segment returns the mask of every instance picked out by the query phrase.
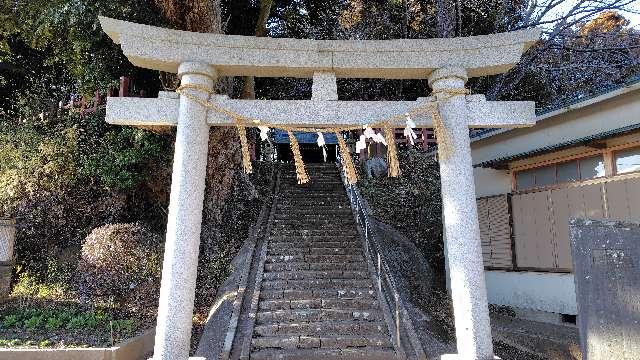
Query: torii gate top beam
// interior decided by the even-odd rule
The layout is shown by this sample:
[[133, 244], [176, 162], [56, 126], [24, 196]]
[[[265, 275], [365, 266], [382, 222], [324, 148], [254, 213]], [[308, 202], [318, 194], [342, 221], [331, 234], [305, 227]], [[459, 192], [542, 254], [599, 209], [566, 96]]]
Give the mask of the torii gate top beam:
[[114, 42], [120, 44], [124, 53], [133, 64], [140, 67], [176, 73], [179, 65], [184, 62], [200, 62], [213, 66], [220, 76], [293, 77], [311, 78], [315, 72], [326, 71], [335, 73], [337, 77], [348, 78], [425, 79], [435, 69], [450, 66], [465, 68], [469, 77], [492, 75], [506, 72], [518, 62], [522, 53], [539, 39], [540, 29], [533, 29], [490, 35], [441, 39], [359, 40], [319, 40], [276, 38], [263, 38], [179, 31], [128, 22], [104, 17], [100, 17], [101, 26]]

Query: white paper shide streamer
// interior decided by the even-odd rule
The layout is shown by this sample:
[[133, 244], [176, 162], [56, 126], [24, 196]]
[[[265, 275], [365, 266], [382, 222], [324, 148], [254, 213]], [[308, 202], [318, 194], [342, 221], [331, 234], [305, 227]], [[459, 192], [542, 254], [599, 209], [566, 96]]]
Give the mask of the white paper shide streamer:
[[387, 143], [385, 137], [383, 133], [376, 133], [370, 126], [366, 125], [362, 127], [364, 130], [362, 135], [360, 135], [359, 141], [356, 142], [356, 153], [360, 152], [361, 150], [365, 150], [367, 147], [366, 140], [370, 139], [377, 143], [383, 143], [386, 147]]
[[358, 141], [356, 142], [355, 147], [355, 152], [358, 153], [362, 150], [365, 150], [367, 147], [366, 143], [366, 139], [365, 135], [360, 135], [360, 137]]
[[404, 130], [404, 136], [411, 141], [411, 145], [415, 145], [415, 140], [417, 139], [417, 135], [413, 130], [416, 126], [415, 122], [411, 119], [410, 115], [408, 114], [409, 113], [405, 114], [407, 120], [406, 121], [406, 126]]
[[259, 126], [258, 128], [260, 131], [260, 137], [262, 141], [264, 141], [268, 140], [268, 133], [270, 129], [267, 127], [263, 126]]
[[322, 150], [325, 163], [327, 160], [326, 142], [322, 132], [317, 132], [318, 136], [317, 143], [320, 148], [322, 148]]

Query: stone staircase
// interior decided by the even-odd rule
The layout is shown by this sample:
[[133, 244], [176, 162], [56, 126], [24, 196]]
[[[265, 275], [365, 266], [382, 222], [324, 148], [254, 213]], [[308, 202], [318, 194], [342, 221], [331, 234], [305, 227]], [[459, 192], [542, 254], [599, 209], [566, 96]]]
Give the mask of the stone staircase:
[[293, 167], [285, 168], [281, 173], [280, 188], [265, 248], [258, 277], [253, 310], [255, 314], [249, 349], [250, 359], [401, 359], [390, 338], [387, 316], [380, 304], [363, 252], [363, 247], [338, 170], [333, 164], [306, 166], [312, 182], [306, 185], [297, 185]]

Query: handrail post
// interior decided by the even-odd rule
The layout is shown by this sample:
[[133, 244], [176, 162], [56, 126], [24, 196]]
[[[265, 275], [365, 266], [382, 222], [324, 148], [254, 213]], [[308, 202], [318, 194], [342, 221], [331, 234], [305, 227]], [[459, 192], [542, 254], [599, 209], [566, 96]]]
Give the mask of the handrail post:
[[401, 345], [400, 334], [400, 315], [399, 300], [399, 296], [397, 292], [394, 292], [395, 303], [396, 319], [396, 339], [399, 347]]
[[381, 262], [381, 254], [379, 253], [377, 253], [378, 266], [377, 273], [378, 287], [381, 292], [382, 290], [382, 281]]

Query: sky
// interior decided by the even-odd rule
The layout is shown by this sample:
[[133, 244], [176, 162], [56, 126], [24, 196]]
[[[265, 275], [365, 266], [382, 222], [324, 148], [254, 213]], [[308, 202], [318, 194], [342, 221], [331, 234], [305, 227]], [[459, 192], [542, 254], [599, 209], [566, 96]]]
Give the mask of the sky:
[[[636, 0], [634, 4], [627, 6], [631, 12], [621, 12], [626, 18], [630, 20], [630, 26], [637, 28], [640, 28], [640, 0]], [[568, 0], [561, 5], [557, 8], [556, 12], [550, 12], [545, 18], [553, 19], [558, 17], [558, 14], [563, 14], [567, 12], [578, 0]]]

